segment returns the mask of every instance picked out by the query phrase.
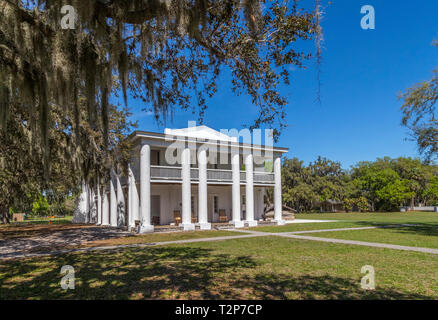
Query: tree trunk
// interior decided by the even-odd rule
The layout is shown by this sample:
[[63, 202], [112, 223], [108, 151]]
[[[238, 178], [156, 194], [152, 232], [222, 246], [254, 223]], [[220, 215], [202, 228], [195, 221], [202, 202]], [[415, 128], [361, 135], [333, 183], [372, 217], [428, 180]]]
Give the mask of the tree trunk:
[[2, 223], [5, 224], [9, 224], [10, 222], [9, 212], [8, 207], [0, 207], [0, 218]]
[[411, 203], [410, 206], [412, 210], [414, 207], [414, 197], [415, 196], [411, 197]]

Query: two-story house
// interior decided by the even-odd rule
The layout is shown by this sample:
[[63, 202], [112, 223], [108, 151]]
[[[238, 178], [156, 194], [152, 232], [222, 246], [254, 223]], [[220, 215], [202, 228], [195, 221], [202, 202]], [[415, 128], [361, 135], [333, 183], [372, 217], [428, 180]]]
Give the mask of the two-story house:
[[114, 172], [108, 186], [102, 190], [88, 190], [85, 186], [78, 208], [86, 217], [84, 222], [94, 222], [98, 224], [132, 228], [140, 220], [140, 232], [152, 232], [157, 225], [175, 225], [184, 230], [194, 230], [197, 225], [201, 229], [210, 229], [212, 223], [231, 223], [237, 228], [246, 226], [256, 226], [264, 211], [264, 196], [266, 188], [274, 188], [274, 221], [279, 224], [283, 224], [281, 194], [281, 155], [289, 149], [265, 145], [240, 142], [238, 137], [225, 134], [204, 126], [198, 126], [181, 129], [167, 129], [162, 133], [135, 131], [129, 137], [132, 141], [131, 161], [128, 176], [124, 177]]

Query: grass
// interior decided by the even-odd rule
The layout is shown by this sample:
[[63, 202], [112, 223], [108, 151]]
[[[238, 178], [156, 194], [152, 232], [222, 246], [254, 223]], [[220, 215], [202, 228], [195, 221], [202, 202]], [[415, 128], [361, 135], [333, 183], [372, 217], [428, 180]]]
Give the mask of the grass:
[[63, 217], [55, 218], [43, 217], [31, 218], [21, 222], [12, 222], [9, 224], [0, 224], [0, 228], [8, 228], [16, 226], [31, 225], [49, 225], [49, 221], [50, 221], [50, 225], [55, 224], [55, 225], [59, 225], [72, 224], [72, 220], [73, 216], [67, 216]]
[[[164, 299], [370, 299], [438, 299], [438, 256], [430, 254], [306, 241], [271, 236], [265, 237], [142, 248], [133, 248], [38, 258], [9, 260], [0, 262], [0, 299], [141, 299], [145, 298]], [[360, 271], [363, 265], [373, 265], [376, 273], [376, 291], [361, 290], [360, 280], [363, 275]], [[60, 286], [62, 265], [74, 266], [76, 279], [74, 290], [63, 291]]]
[[438, 231], [437, 226], [419, 225], [421, 226], [403, 226], [391, 228], [350, 231], [324, 232], [305, 234], [311, 236], [331, 238], [363, 241], [383, 243], [419, 247], [434, 248], [438, 248]]
[[296, 219], [334, 220], [339, 222], [306, 223], [302, 224], [289, 224], [282, 226], [265, 226], [252, 228], [252, 230], [268, 232], [287, 232], [311, 230], [328, 229], [355, 227], [376, 226], [400, 224], [419, 224], [425, 227], [438, 228], [438, 213], [432, 212], [410, 212], [408, 213], [396, 212], [382, 213], [379, 212], [375, 213], [328, 213], [306, 214], [295, 214]]
[[[273, 236], [224, 240], [215, 242], [203, 242], [142, 248], [129, 248], [34, 258], [7, 260], [0, 261], [0, 299], [208, 299], [438, 299], [438, 255], [424, 253], [292, 239]], [[297, 224], [275, 227], [258, 227], [254, 230], [277, 232], [380, 225], [415, 224], [420, 226], [401, 227], [358, 231], [339, 231], [319, 233], [313, 235], [335, 238], [350, 239], [434, 248], [438, 248], [438, 213], [400, 213], [349, 214], [299, 214], [296, 218], [343, 220], [339, 222]], [[107, 240], [92, 245], [104, 245], [167, 241], [181, 239], [213, 237], [236, 233], [228, 231], [200, 231], [183, 233], [151, 234]], [[360, 288], [361, 268], [365, 265], [373, 265], [376, 276], [376, 290], [365, 290]], [[62, 265], [72, 265], [75, 269], [75, 290], [63, 291], [60, 286]]]

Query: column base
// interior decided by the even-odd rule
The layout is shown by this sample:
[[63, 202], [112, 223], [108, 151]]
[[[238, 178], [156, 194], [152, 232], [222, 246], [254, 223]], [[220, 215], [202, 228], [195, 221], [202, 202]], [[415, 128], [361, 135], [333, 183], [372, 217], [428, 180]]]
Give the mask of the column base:
[[200, 229], [201, 230], [211, 230], [211, 223], [199, 223]]
[[149, 233], [154, 232], [154, 226], [152, 225], [141, 225], [139, 228], [139, 233]]
[[258, 224], [258, 222], [253, 220], [251, 221], [246, 221], [244, 222], [248, 224], [248, 227], [256, 227]]
[[230, 221], [230, 224], [233, 224], [235, 228], [243, 228], [244, 226], [244, 222], [242, 221]]
[[285, 220], [274, 220], [272, 221], [278, 225], [285, 225], [286, 224]]
[[180, 224], [183, 228], [184, 231], [194, 231], [195, 229], [195, 224], [191, 223], [187, 223], [189, 224]]
[[99, 226], [110, 226], [110, 224], [108, 223], [104, 224], [106, 223], [103, 223]]

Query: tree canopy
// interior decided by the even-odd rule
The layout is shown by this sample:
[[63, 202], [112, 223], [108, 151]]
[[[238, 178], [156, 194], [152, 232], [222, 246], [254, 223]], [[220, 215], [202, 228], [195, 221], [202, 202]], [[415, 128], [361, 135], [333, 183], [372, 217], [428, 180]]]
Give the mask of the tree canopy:
[[[428, 161], [438, 156], [438, 122], [436, 118], [438, 95], [438, 68], [432, 71], [432, 79], [418, 83], [404, 92], [400, 97], [403, 101], [402, 110], [403, 114], [402, 123], [410, 129], [412, 137], [416, 142], [420, 151]], [[433, 43], [438, 48], [438, 39]]]
[[[318, 31], [318, 0], [315, 11], [306, 12], [295, 2], [253, 0], [67, 0], [0, 0], [0, 163], [2, 170], [0, 174], [0, 211], [7, 212], [7, 207], [40, 196], [42, 192], [49, 194], [67, 195], [84, 180], [90, 185], [96, 184], [97, 177], [104, 178], [109, 168], [117, 162], [123, 163], [124, 138], [131, 125], [127, 119], [127, 94], [144, 102], [144, 111], [152, 111], [159, 122], [167, 121], [178, 107], [198, 114], [201, 123], [207, 106], [207, 99], [216, 93], [222, 70], [230, 71], [232, 89], [235, 94], [247, 94], [258, 109], [258, 115], [251, 127], [265, 125], [274, 128], [274, 139], [285, 125], [286, 98], [279, 93], [279, 86], [283, 83], [289, 84], [290, 66], [300, 66], [310, 53], [299, 50], [297, 41], [311, 39]], [[124, 97], [125, 107], [110, 105], [111, 98]], [[61, 22], [73, 8], [74, 14], [65, 29]]]
[[316, 161], [306, 166], [298, 158], [284, 159], [282, 170], [283, 202], [301, 212], [308, 212], [314, 210], [322, 211], [324, 203], [336, 203], [342, 206], [342, 210], [379, 211], [398, 210], [400, 206], [429, 205], [438, 205], [438, 166], [425, 163], [419, 159], [403, 158], [392, 159], [387, 157], [379, 158], [375, 161], [365, 161], [357, 163], [349, 170], [342, 169], [339, 163], [318, 156]]
[[[284, 125], [286, 99], [277, 91], [280, 83], [289, 83], [290, 65], [300, 66], [309, 55], [297, 48], [296, 41], [310, 39], [319, 29], [315, 27], [315, 13], [298, 8], [297, 1], [290, 4], [283, 1], [239, 0], [92, 0], [88, 1], [76, 0], [63, 1], [43, 0], [3, 0], [0, 4], [0, 94], [1, 126], [5, 125], [12, 104], [18, 102], [30, 110], [32, 124], [38, 123], [41, 131], [42, 145], [47, 147], [48, 128], [51, 124], [49, 108], [52, 103], [73, 111], [77, 120], [79, 111], [77, 97], [82, 93], [86, 98], [88, 116], [91, 126], [100, 121], [107, 127], [108, 101], [114, 90], [113, 82], [117, 82], [126, 102], [128, 93], [146, 103], [145, 108], [153, 111], [158, 121], [171, 116], [175, 107], [190, 109], [195, 108], [201, 120], [207, 106], [206, 99], [215, 93], [221, 71], [226, 67], [232, 72], [232, 92], [248, 94], [259, 109], [253, 127], [265, 124], [275, 128], [275, 137]], [[62, 7], [67, 4], [74, 8], [77, 18], [73, 29], [62, 29], [60, 23], [63, 17]], [[72, 128], [77, 130], [78, 120]]]

